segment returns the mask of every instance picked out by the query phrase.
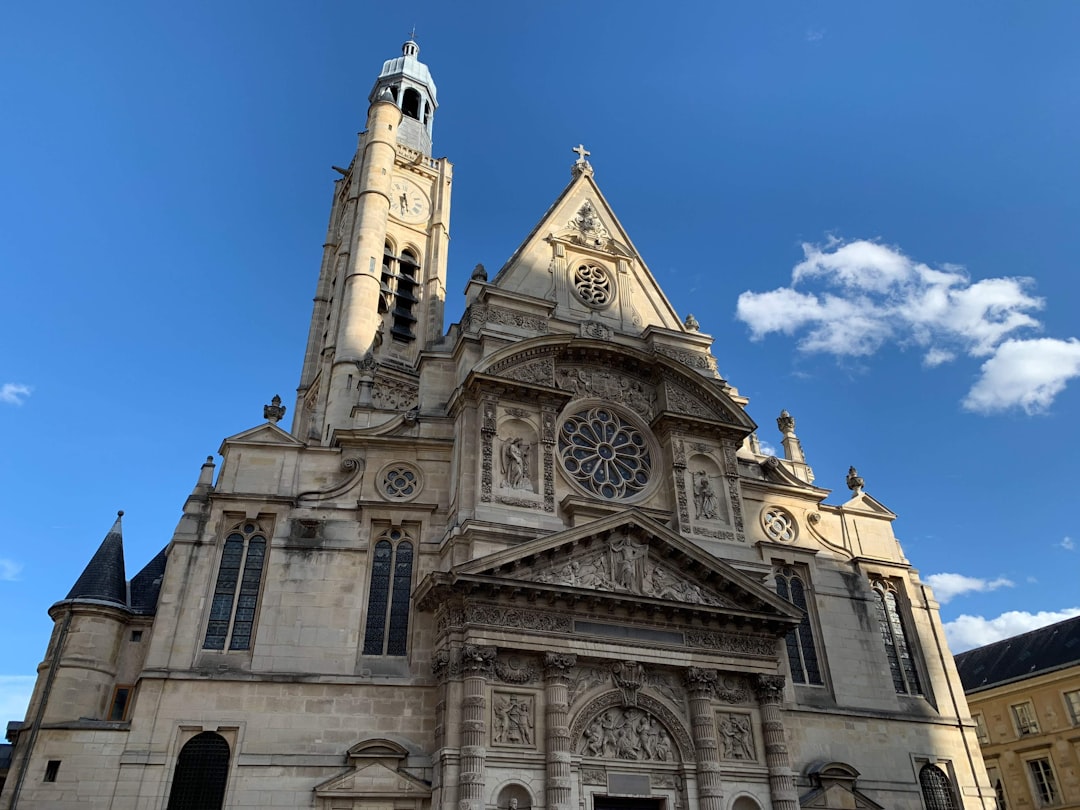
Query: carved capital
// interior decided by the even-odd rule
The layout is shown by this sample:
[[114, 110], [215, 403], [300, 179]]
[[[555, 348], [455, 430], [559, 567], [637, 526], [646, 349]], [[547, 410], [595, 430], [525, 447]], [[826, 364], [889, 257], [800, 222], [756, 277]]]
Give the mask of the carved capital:
[[497, 655], [497, 648], [493, 646], [467, 645], [462, 648], [461, 657], [461, 667], [466, 674], [488, 676], [492, 673]]
[[577, 660], [575, 655], [550, 652], [546, 652], [544, 658], [544, 670], [545, 678], [549, 680], [561, 678], [568, 678], [570, 674], [570, 670], [576, 665]]
[[711, 697], [715, 692], [718, 674], [714, 670], [691, 667], [685, 671], [684, 679], [687, 690], [695, 697]]
[[760, 702], [764, 704], [774, 704], [782, 702], [785, 683], [785, 677], [782, 675], [758, 675], [755, 680], [754, 684], [756, 693]]
[[432, 659], [431, 667], [433, 675], [441, 682], [445, 682], [449, 677], [451, 670], [451, 656], [448, 650], [443, 649], [434, 651]]

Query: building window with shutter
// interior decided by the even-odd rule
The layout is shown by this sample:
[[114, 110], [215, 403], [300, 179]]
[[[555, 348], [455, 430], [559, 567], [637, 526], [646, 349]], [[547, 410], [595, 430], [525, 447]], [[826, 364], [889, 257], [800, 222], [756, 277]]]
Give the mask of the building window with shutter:
[[823, 685], [820, 666], [815, 644], [808, 593], [806, 572], [802, 569], [787, 565], [780, 565], [774, 570], [777, 594], [802, 611], [802, 619], [799, 625], [788, 632], [786, 642], [792, 680], [796, 684]]
[[363, 655], [405, 656], [407, 650], [408, 628], [414, 554], [414, 541], [401, 528], [391, 528], [380, 536], [372, 548], [371, 572]]
[[250, 650], [267, 549], [266, 534], [256, 522], [247, 521], [237, 525], [227, 536], [223, 547], [203, 649], [210, 650]]
[[918, 695], [922, 693], [920, 681], [903, 611], [903, 604], [896, 583], [885, 579], [876, 579], [872, 583], [880, 632], [885, 648], [894, 687], [898, 694]]
[[1037, 806], [1042, 807], [1057, 805], [1060, 801], [1060, 797], [1051, 763], [1048, 758], [1037, 758], [1028, 761], [1027, 764], [1032, 783], [1033, 793]]

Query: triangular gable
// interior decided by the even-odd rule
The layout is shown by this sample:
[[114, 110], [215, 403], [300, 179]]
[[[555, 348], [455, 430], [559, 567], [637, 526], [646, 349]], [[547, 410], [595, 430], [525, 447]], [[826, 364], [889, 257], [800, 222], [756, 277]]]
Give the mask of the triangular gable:
[[358, 761], [355, 767], [316, 786], [315, 790], [316, 796], [330, 798], [397, 798], [426, 797], [430, 795], [430, 786], [410, 774], [392, 768], [380, 761], [368, 762]]
[[225, 438], [222, 443], [219, 453], [229, 444], [248, 444], [304, 447], [303, 443], [275, 424], [268, 422]]
[[451, 578], [495, 585], [511, 581], [519, 588], [528, 584], [540, 590], [588, 592], [591, 597], [679, 603], [687, 607], [713, 609], [721, 612], [770, 618], [786, 624], [801, 618], [801, 612], [748, 575], [710, 555], [676, 533], [637, 510], [632, 509], [470, 561], [450, 570]]
[[848, 512], [861, 512], [879, 517], [883, 517], [889, 520], [893, 520], [898, 516], [873, 497], [861, 491], [839, 507]]
[[872, 800], [856, 787], [859, 772], [850, 765], [840, 762], [818, 763], [811, 764], [807, 774], [813, 786], [812, 790], [800, 797], [800, 806], [806, 808], [819, 808], [831, 810], [883, 810], [883, 806]]
[[[620, 331], [639, 332], [649, 324], [683, 332], [683, 324], [646, 265], [594, 180], [591, 167], [575, 168], [574, 177], [492, 281], [492, 285], [505, 291], [557, 302], [556, 317], [577, 321], [587, 318], [605, 323]], [[579, 265], [597, 266], [606, 278], [607, 289], [598, 291], [599, 298], [586, 305], [575, 293], [574, 273]]]

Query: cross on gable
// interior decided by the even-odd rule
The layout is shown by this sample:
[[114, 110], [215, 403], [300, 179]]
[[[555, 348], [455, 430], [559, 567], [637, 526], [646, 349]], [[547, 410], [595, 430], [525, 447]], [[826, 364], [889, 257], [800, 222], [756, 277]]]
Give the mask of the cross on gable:
[[591, 152], [585, 149], [583, 145], [579, 143], [579, 145], [571, 150], [578, 155], [577, 164], [582, 164], [586, 163], [585, 158], [591, 155]]

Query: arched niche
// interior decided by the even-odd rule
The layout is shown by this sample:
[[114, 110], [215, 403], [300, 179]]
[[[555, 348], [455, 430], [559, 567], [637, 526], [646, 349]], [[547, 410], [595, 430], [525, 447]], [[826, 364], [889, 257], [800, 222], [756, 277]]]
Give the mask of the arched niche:
[[495, 803], [498, 810], [530, 810], [534, 805], [533, 797], [528, 788], [516, 781], [505, 785], [498, 790], [495, 799]]
[[512, 417], [500, 421], [497, 433], [496, 488], [500, 493], [522, 495], [526, 496], [540, 493], [539, 467], [541, 466], [539, 458], [540, 446], [536, 429], [526, 418]]
[[695, 521], [706, 521], [726, 524], [730, 522], [727, 496], [725, 490], [725, 479], [721, 467], [713, 457], [704, 453], [692, 453], [688, 458], [685, 474], [687, 490], [690, 494], [691, 510]]

